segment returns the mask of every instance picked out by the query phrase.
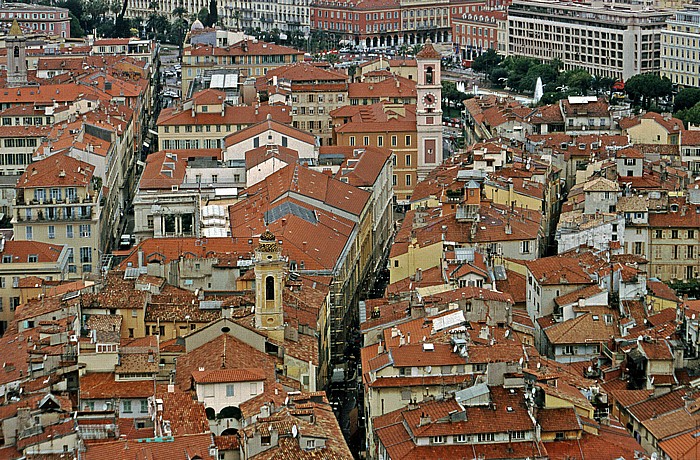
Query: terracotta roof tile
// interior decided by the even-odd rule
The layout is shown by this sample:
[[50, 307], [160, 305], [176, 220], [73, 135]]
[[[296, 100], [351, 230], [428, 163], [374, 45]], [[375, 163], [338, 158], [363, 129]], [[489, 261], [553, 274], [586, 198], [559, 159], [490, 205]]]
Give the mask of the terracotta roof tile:
[[124, 460], [159, 459], [188, 460], [199, 457], [203, 460], [217, 460], [209, 454], [209, 447], [214, 443], [213, 436], [209, 433], [178, 436], [166, 439], [161, 442], [142, 442], [131, 440], [122, 440], [111, 442], [88, 444], [83, 456], [85, 460], [119, 459]]
[[244, 368], [238, 368], [236, 369], [220, 369], [200, 371], [192, 371], [192, 377], [196, 383], [224, 383], [261, 381], [266, 379], [266, 375], [262, 369], [258, 369], [252, 368], [248, 369]]

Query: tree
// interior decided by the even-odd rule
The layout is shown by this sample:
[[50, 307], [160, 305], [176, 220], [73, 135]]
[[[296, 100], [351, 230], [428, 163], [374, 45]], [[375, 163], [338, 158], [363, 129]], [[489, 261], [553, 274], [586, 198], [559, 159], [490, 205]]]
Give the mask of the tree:
[[215, 26], [218, 22], [218, 9], [216, 0], [210, 0], [208, 12], [209, 13], [206, 19], [206, 23], [204, 23], [206, 27], [211, 27]]
[[625, 85], [625, 89], [628, 95], [633, 101], [635, 105], [641, 104], [641, 107], [647, 111], [652, 101], [656, 102], [660, 97], [670, 96], [673, 90], [672, 85], [669, 79], [665, 77], [660, 77], [656, 74], [652, 73], [642, 73], [634, 76], [628, 79]]
[[575, 89], [583, 96], [587, 95], [588, 89], [591, 87], [593, 79], [589, 72], [583, 69], [576, 69], [565, 72], [563, 75], [563, 84], [571, 89]]
[[689, 87], [681, 90], [677, 93], [674, 99], [674, 112], [688, 109], [694, 106], [700, 102], [700, 88]]
[[[461, 108], [463, 105], [463, 101], [469, 98], [470, 96], [463, 92], [458, 90], [455, 83], [450, 81], [442, 80], [442, 97], [444, 101], [447, 101], [447, 107], [453, 107]], [[443, 111], [447, 111], [445, 109], [446, 107], [443, 107]]]
[[685, 122], [686, 126], [695, 125], [700, 125], [700, 102], [692, 107], [678, 112], [675, 115], [679, 118]]
[[236, 31], [241, 31], [240, 22], [242, 15], [240, 10], [237, 9], [233, 11], [232, 16], [236, 26]]
[[206, 22], [209, 15], [209, 11], [206, 7], [202, 7], [199, 11], [197, 15], [197, 19], [205, 26], [207, 25]]
[[508, 80], [509, 74], [508, 70], [504, 68], [500, 67], [495, 67], [489, 75], [489, 79], [494, 85], [502, 87], [506, 85], [506, 80]]
[[488, 50], [473, 60], [471, 67], [475, 72], [484, 73], [490, 73], [492, 69], [496, 67], [502, 60], [502, 57], [496, 53], [496, 51], [492, 49], [488, 49]]

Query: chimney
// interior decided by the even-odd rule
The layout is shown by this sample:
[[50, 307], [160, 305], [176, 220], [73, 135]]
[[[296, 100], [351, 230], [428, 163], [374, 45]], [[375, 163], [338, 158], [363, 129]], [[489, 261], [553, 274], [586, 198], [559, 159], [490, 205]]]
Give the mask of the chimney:
[[421, 427], [429, 424], [432, 422], [431, 418], [429, 414], [421, 413], [421, 415], [419, 421], [419, 427]]
[[142, 249], [140, 247], [137, 254], [138, 256], [138, 268], [142, 268], [144, 265], [144, 254]]

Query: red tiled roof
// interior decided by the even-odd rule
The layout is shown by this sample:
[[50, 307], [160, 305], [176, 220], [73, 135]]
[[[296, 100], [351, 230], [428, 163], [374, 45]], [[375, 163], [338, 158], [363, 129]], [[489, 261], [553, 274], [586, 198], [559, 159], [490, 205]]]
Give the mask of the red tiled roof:
[[295, 128], [271, 118], [272, 119], [265, 119], [244, 129], [228, 135], [224, 139], [224, 143], [225, 147], [229, 147], [270, 130], [299, 140], [308, 144], [315, 145], [317, 139], [312, 134]]
[[140, 442], [132, 440], [120, 440], [112, 442], [94, 443], [87, 444], [83, 457], [86, 460], [99, 460], [110, 459], [131, 460], [154, 459], [187, 460], [198, 458], [205, 460], [218, 460], [209, 454], [209, 447], [215, 442], [211, 433], [202, 434], [184, 435], [166, 439], [160, 442]]
[[[158, 117], [157, 126], [190, 125], [235, 125], [250, 126], [259, 123], [264, 123], [268, 116], [281, 124], [286, 124], [291, 123], [291, 114], [287, 106], [261, 104], [260, 106], [234, 106], [226, 105], [224, 109], [224, 113], [218, 112], [198, 112], [193, 115], [192, 110], [184, 110], [178, 107], [174, 107], [163, 109]], [[239, 134], [240, 131], [231, 135]]]
[[142, 398], [146, 398], [153, 395], [153, 380], [142, 380], [138, 381], [130, 380], [125, 380], [115, 381], [115, 373], [109, 372], [105, 373], [90, 373], [86, 374], [80, 378], [80, 397], [87, 400], [94, 399]]
[[581, 430], [582, 428], [575, 411], [574, 407], [565, 407], [567, 408], [546, 409], [540, 410], [537, 414], [537, 420], [544, 432], [573, 431]]
[[199, 371], [193, 371], [192, 376], [196, 383], [224, 383], [261, 381], [267, 379], [262, 369], [250, 368], [238, 368], [236, 369], [222, 369]]
[[570, 257], [552, 256], [524, 262], [528, 269], [537, 280], [539, 284], [545, 285], [568, 284], [593, 284], [593, 281], [583, 268], [578, 259]]
[[[28, 263], [28, 255], [36, 255], [38, 258], [37, 263], [56, 262], [60, 256], [63, 246], [35, 241], [12, 240], [10, 241], [5, 241], [3, 249], [0, 254], [11, 257], [11, 263]], [[23, 277], [20, 282], [25, 279]]]
[[647, 287], [649, 290], [651, 295], [667, 300], [669, 300], [680, 303], [681, 299], [677, 296], [674, 290], [669, 286], [667, 284], [660, 281], [651, 280], [647, 280]]
[[73, 186], [85, 186], [89, 184], [93, 176], [94, 166], [71, 157], [65, 154], [58, 153], [49, 157], [29, 165], [18, 181], [17, 188], [47, 187], [52, 186], [64, 187]]

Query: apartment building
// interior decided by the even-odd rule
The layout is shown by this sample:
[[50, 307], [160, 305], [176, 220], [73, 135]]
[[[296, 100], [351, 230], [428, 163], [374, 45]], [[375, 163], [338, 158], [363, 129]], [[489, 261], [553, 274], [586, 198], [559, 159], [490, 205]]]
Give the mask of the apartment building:
[[228, 135], [265, 120], [268, 115], [278, 122], [291, 123], [290, 108], [285, 106], [272, 106], [267, 104], [252, 106], [235, 106], [228, 104], [225, 100], [226, 96], [223, 91], [208, 89], [194, 94], [192, 98], [186, 101], [180, 106], [170, 107], [162, 110], [157, 122], [159, 150], [184, 149], [220, 149], [224, 146], [223, 139]]
[[697, 278], [700, 269], [698, 252], [700, 248], [700, 206], [685, 200], [681, 199], [670, 203], [669, 212], [649, 214], [649, 234], [650, 260], [649, 275], [658, 278], [663, 281], [680, 280], [686, 281]]
[[280, 66], [303, 61], [304, 52], [293, 48], [259, 41], [246, 39], [225, 47], [217, 47], [209, 45], [185, 45], [183, 52], [181, 75], [182, 81], [182, 94], [187, 94], [192, 81], [198, 77], [203, 77], [215, 71], [234, 70], [239, 72], [242, 78], [249, 77], [257, 77], [266, 75], [267, 71]]
[[481, 4], [471, 8], [469, 13], [464, 13], [461, 17], [452, 19], [453, 35], [454, 41], [457, 45], [457, 49], [462, 59], [470, 61], [490, 49], [499, 50], [499, 25], [507, 19], [506, 11], [502, 10], [485, 11], [481, 10]]
[[0, 241], [0, 255], [2, 263], [0, 265], [0, 334], [1, 336], [14, 319], [14, 311], [21, 302], [21, 288], [25, 287], [28, 281], [40, 279], [61, 281], [67, 276], [68, 247], [54, 244], [18, 240], [6, 241], [3, 237]]
[[317, 136], [319, 140], [319, 145], [331, 145], [332, 135], [332, 128], [331, 111], [348, 104], [348, 75], [331, 70], [323, 69], [309, 63], [297, 63], [270, 70], [265, 77], [258, 78], [258, 90], [266, 93], [271, 104], [282, 102], [291, 107], [292, 126]]
[[661, 32], [666, 29], [665, 21], [672, 16], [670, 12], [642, 8], [642, 5], [610, 4], [599, 2], [563, 3], [547, 0], [514, 0], [508, 11], [508, 55], [529, 57], [541, 60], [560, 59], [564, 64], [565, 70], [583, 68], [593, 75], [625, 80], [634, 75], [647, 72], [658, 72], [661, 68]]
[[32, 164], [20, 177], [16, 187], [16, 194], [12, 222], [17, 237], [26, 240], [67, 246], [68, 277], [73, 278], [87, 275], [97, 271], [104, 248], [100, 242], [103, 193], [101, 182], [93, 173], [96, 167], [63, 154], [56, 154]]
[[684, 10], [674, 12], [673, 16], [666, 21], [667, 28], [661, 31], [661, 75], [669, 78], [672, 83], [682, 86], [700, 86], [700, 5], [687, 5]]
[[0, 7], [0, 22], [8, 29], [14, 20], [17, 20], [24, 32], [29, 33], [38, 33], [66, 38], [70, 38], [70, 25], [71, 21], [69, 9], [37, 4], [19, 3], [9, 2], [3, 3]]

